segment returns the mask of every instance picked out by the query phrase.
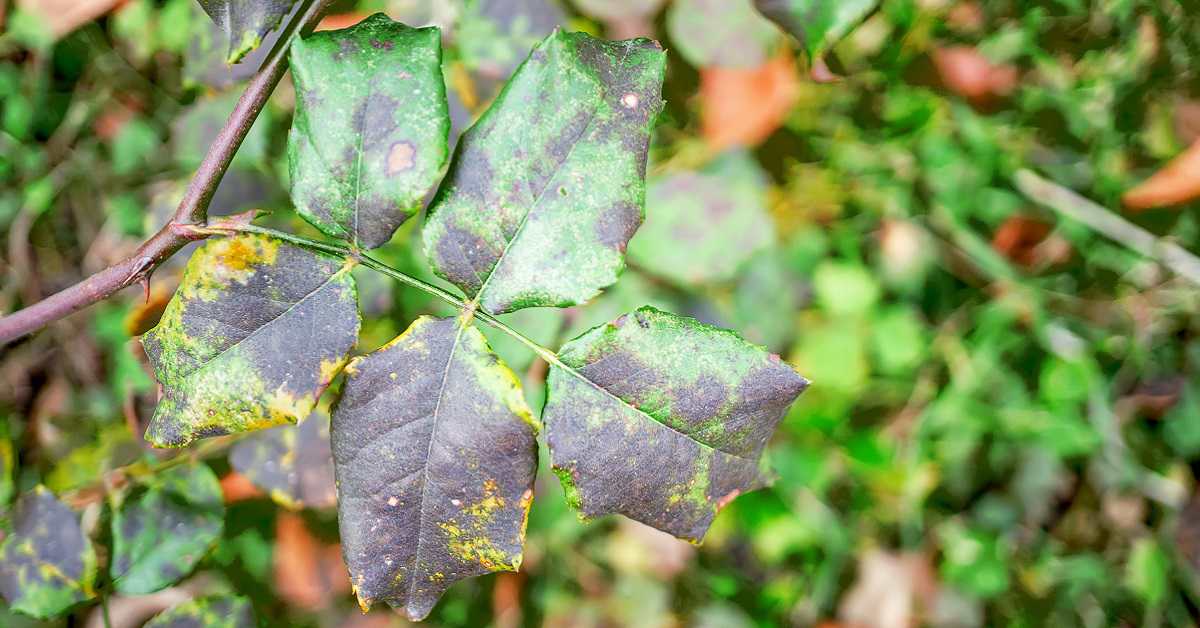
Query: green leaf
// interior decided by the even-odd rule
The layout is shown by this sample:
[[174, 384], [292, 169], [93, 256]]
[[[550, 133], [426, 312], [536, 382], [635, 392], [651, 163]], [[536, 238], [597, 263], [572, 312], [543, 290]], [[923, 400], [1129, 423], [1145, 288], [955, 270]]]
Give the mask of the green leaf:
[[244, 598], [236, 596], [213, 596], [193, 599], [175, 606], [157, 615], [145, 624], [143, 628], [253, 628], [257, 625], [254, 616], [253, 609], [249, 601]]
[[467, 68], [492, 81], [499, 81], [508, 77], [532, 48], [558, 27], [567, 23], [567, 18], [558, 0], [465, 0], [455, 24], [455, 45], [458, 56]]
[[318, 33], [292, 42], [291, 65], [297, 99], [295, 118], [289, 137], [291, 192], [298, 213], [325, 233], [372, 249], [385, 244], [403, 222], [416, 213], [438, 180], [447, 161], [450, 121], [441, 65], [441, 34], [436, 27], [413, 29], [377, 13], [348, 29]]
[[16, 468], [16, 452], [9, 434], [8, 417], [0, 418], [0, 511], [6, 510], [8, 503], [15, 491], [14, 473]]
[[204, 10], [227, 36], [229, 41], [229, 51], [226, 61], [229, 65], [236, 63], [244, 56], [258, 47], [269, 32], [277, 28], [283, 19], [291, 10], [296, 0], [197, 0]]
[[751, 0], [674, 0], [667, 13], [666, 24], [671, 41], [685, 59], [695, 67], [714, 66], [730, 68], [754, 68], [765, 64], [771, 55], [773, 44], [780, 36], [778, 28], [754, 10]]
[[647, 220], [630, 244], [629, 257], [639, 267], [685, 286], [731, 280], [744, 262], [771, 245], [775, 237], [772, 221], [767, 209], [766, 176], [753, 158], [745, 152], [735, 151], [723, 155], [702, 170], [673, 173], [651, 181], [647, 197]]
[[143, 343], [163, 392], [145, 438], [159, 447], [182, 447], [197, 438], [247, 431], [296, 421], [310, 413], [321, 393], [343, 366], [358, 334], [359, 322], [351, 265], [256, 233], [209, 240], [191, 257], [180, 286], [156, 327], [143, 336]]
[[1125, 584], [1147, 604], [1152, 606], [1160, 603], [1166, 595], [1169, 584], [1169, 560], [1164, 552], [1153, 538], [1141, 538], [1135, 541], [1126, 566]]
[[819, 265], [814, 272], [813, 285], [816, 299], [825, 310], [831, 314], [839, 316], [860, 316], [870, 313], [880, 298], [881, 288], [878, 280], [863, 266], [843, 262], [827, 261]]
[[567, 343], [559, 354], [563, 366], [552, 367], [544, 419], [553, 464], [571, 503], [587, 517], [616, 512], [694, 542], [699, 542], [718, 511], [735, 496], [765, 486], [770, 479], [760, 469], [760, 457], [765, 444], [789, 406], [807, 385], [807, 381], [781, 360], [730, 332], [645, 306], [631, 314], [594, 329]]
[[326, 508], [336, 505], [336, 495], [329, 429], [329, 416], [318, 409], [297, 425], [272, 428], [250, 436], [236, 444], [230, 453], [230, 462], [234, 469], [248, 478], [254, 485], [268, 493], [274, 501], [288, 508], [297, 509], [305, 507]]
[[96, 570], [96, 558], [89, 540], [82, 532], [77, 516], [44, 487], [39, 486], [17, 499], [11, 533], [0, 546], [0, 593], [12, 609], [40, 618], [48, 618], [61, 614], [75, 604], [95, 597], [93, 588]]
[[380, 599], [403, 611], [413, 620], [425, 618], [443, 592], [458, 580], [488, 572], [518, 570], [536, 463], [535, 424], [524, 400], [516, 376], [493, 354], [479, 330], [456, 319], [422, 316], [406, 332], [375, 353], [352, 361], [342, 396], [333, 415], [332, 442], [339, 489], [339, 518], [343, 551], [360, 605], [365, 609]]
[[436, 273], [461, 288], [492, 314], [539, 306], [563, 307], [583, 303], [614, 282], [624, 266], [624, 247], [642, 220], [646, 161], [650, 129], [663, 104], [660, 94], [666, 55], [657, 43], [646, 39], [606, 42], [582, 33], [554, 33], [536, 47], [481, 119], [464, 134], [452, 168], [431, 208], [424, 235], [425, 250]]
[[754, 0], [756, 7], [765, 15], [799, 40], [812, 58], [822, 57], [830, 47], [847, 34], [879, 5], [879, 0]]
[[117, 591], [127, 594], [143, 594], [158, 591], [176, 582], [189, 573], [219, 538], [223, 527], [225, 510], [219, 481], [206, 464], [192, 464], [157, 474], [149, 479], [147, 488], [132, 499], [114, 508], [111, 524], [113, 545], [110, 573]]

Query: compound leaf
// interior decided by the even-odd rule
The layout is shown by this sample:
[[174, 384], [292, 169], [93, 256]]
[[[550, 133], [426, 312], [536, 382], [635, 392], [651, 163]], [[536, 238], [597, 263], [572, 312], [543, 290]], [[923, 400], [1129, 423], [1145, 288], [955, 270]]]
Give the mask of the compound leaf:
[[230, 462], [234, 469], [245, 476], [255, 485], [269, 494], [275, 502], [292, 509], [307, 507], [320, 508], [331, 507], [336, 504], [336, 495], [329, 429], [329, 417], [325, 412], [317, 410], [298, 425], [272, 428], [250, 436], [236, 444], [230, 453]]
[[150, 478], [146, 490], [115, 509], [112, 518], [113, 551], [110, 572], [117, 591], [128, 594], [145, 594], [160, 590], [174, 583], [190, 572], [221, 535], [224, 519], [224, 505], [219, 481], [206, 464], [193, 464], [164, 472]]
[[291, 194], [298, 213], [323, 232], [372, 249], [386, 243], [399, 225], [416, 213], [440, 176], [448, 158], [449, 113], [441, 67], [440, 30], [434, 27], [415, 29], [393, 21], [378, 13], [348, 29], [322, 32], [292, 42], [291, 67], [298, 101], [289, 140]]
[[291, 10], [296, 0], [198, 0], [202, 8], [227, 36], [229, 41], [229, 50], [226, 61], [230, 64], [237, 63], [247, 54], [259, 47], [268, 33], [277, 28], [282, 20]]
[[754, 0], [756, 6], [760, 12], [798, 39], [812, 58], [818, 58], [877, 7], [880, 0]]
[[161, 388], [160, 399], [145, 439], [160, 447], [182, 447], [197, 438], [258, 429], [295, 421], [311, 412], [319, 396], [344, 364], [357, 336], [359, 321], [351, 265], [256, 233], [209, 240], [192, 256], [181, 283], [157, 326], [143, 336], [143, 342]]
[[647, 197], [647, 221], [630, 244], [629, 259], [652, 273], [686, 286], [732, 279], [742, 264], [771, 244], [775, 236], [767, 205], [767, 177], [750, 155], [740, 150], [723, 155], [700, 171], [675, 172], [651, 181]]
[[660, 94], [666, 55], [657, 43], [646, 39], [606, 42], [582, 33], [555, 32], [536, 47], [481, 119], [463, 135], [453, 166], [432, 207], [425, 231], [425, 250], [435, 271], [476, 299], [487, 312], [498, 313], [536, 306], [568, 306], [584, 302], [615, 281], [624, 264], [624, 247], [642, 221], [646, 159], [650, 128], [663, 103]]
[[76, 515], [44, 487], [40, 486], [18, 498], [14, 513], [12, 531], [0, 547], [0, 593], [12, 609], [38, 618], [48, 618], [62, 613], [75, 604], [95, 597], [93, 588], [96, 570], [96, 558], [89, 540], [83, 533]]
[[666, 25], [672, 42], [687, 61], [696, 67], [711, 66], [747, 69], [762, 66], [771, 56], [773, 45], [780, 36], [778, 28], [754, 10], [751, 0], [674, 0], [667, 12]]
[[496, 571], [516, 571], [521, 561], [524, 532], [536, 466], [535, 426], [515, 375], [493, 354], [479, 330], [457, 319], [422, 316], [407, 331], [376, 352], [351, 362], [343, 394], [333, 414], [332, 441], [339, 495], [339, 515], [343, 552], [359, 602], [364, 609], [382, 599], [416, 620], [426, 616], [444, 591], [457, 580]]
[[699, 543], [718, 510], [737, 495], [762, 487], [769, 480], [760, 469], [760, 453], [786, 410], [808, 383], [787, 364], [730, 332], [645, 306], [609, 324], [598, 326], [566, 344], [558, 355], [564, 366], [552, 366], [544, 415], [553, 467], [563, 484], [569, 502], [587, 516], [617, 512], [685, 539]]
[[237, 596], [212, 596], [189, 600], [177, 605], [157, 615], [145, 624], [143, 628], [254, 628], [256, 624], [252, 606], [247, 599]]

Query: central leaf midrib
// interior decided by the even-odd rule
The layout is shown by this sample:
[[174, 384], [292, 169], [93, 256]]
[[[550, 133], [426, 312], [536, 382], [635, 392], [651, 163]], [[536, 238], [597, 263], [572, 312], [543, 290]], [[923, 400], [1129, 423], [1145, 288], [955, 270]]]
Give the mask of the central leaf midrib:
[[437, 398], [432, 414], [433, 425], [422, 468], [421, 491], [417, 531], [417, 548], [414, 554], [408, 580], [408, 594], [406, 602], [406, 607], [412, 604], [416, 593], [417, 573], [420, 567], [425, 538], [425, 505], [427, 501], [429, 478], [428, 473], [433, 447], [437, 437], [440, 408], [443, 400], [455, 353], [467, 323], [456, 318], [456, 325], [457, 329], [444, 366], [442, 380], [439, 386]]
[[533, 201], [522, 218], [512, 238], [506, 243], [505, 247], [491, 268], [472, 301], [473, 305], [477, 306], [484, 297], [485, 290], [501, 265], [506, 258], [510, 250], [519, 238], [529, 220], [545, 197], [546, 192], [568, 162], [586, 134], [594, 124], [597, 112], [608, 91], [608, 86], [598, 79], [592, 78], [600, 84], [602, 94], [599, 100], [592, 106], [587, 123], [583, 127], [575, 136], [570, 148], [560, 162], [556, 165], [552, 174], [548, 176], [544, 185], [536, 194]]

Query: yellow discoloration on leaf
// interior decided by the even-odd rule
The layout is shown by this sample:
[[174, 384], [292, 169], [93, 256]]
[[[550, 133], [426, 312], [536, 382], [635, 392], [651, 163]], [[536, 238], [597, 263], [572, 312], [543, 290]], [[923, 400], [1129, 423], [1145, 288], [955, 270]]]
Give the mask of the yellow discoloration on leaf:
[[452, 555], [464, 561], [478, 564], [490, 571], [516, 571], [520, 564], [520, 557], [511, 557], [504, 551], [496, 547], [488, 537], [488, 525], [495, 519], [496, 515], [506, 505], [506, 500], [497, 493], [498, 485], [494, 479], [488, 479], [483, 484], [483, 497], [478, 501], [461, 509], [467, 521], [461, 526], [456, 522], [443, 522], [438, 525], [448, 537], [447, 546]]
[[204, 269], [201, 273], [187, 273], [179, 289], [180, 295], [186, 299], [197, 298], [207, 301], [217, 300], [226, 288], [235, 283], [246, 285], [259, 267], [272, 265], [276, 262], [280, 241], [258, 234], [245, 234], [237, 237], [218, 238], [211, 240], [197, 251], [193, 263], [189, 264], [189, 271], [193, 266]]

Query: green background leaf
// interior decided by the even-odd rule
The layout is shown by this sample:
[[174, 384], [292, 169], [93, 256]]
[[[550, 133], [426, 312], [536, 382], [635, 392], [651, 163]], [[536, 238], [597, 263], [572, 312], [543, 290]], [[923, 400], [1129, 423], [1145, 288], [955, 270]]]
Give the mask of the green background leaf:
[[259, 47], [268, 33], [277, 28], [282, 20], [291, 10], [297, 0], [198, 0], [205, 11], [226, 35], [229, 42], [229, 50], [226, 61], [230, 64], [236, 63], [244, 56]]
[[247, 599], [237, 596], [211, 596], [191, 600], [177, 605], [153, 617], [143, 628], [252, 628], [257, 625], [251, 604]]
[[879, 0], [753, 0], [761, 12], [799, 40], [812, 58], [820, 58], [834, 44], [845, 35], [879, 5]]
[[212, 471], [204, 464], [193, 464], [165, 471], [149, 479], [145, 489], [114, 509], [111, 522], [113, 547], [110, 563], [110, 574], [117, 590], [127, 594], [142, 594], [155, 592], [173, 584], [188, 574], [216, 542], [221, 534], [225, 512], [220, 484]]
[[96, 558], [90, 542], [81, 530], [78, 517], [43, 486], [39, 486], [18, 498], [12, 519], [13, 529], [0, 546], [0, 593], [13, 609], [40, 618], [47, 618], [58, 615], [77, 603], [93, 598], [96, 569]]

